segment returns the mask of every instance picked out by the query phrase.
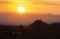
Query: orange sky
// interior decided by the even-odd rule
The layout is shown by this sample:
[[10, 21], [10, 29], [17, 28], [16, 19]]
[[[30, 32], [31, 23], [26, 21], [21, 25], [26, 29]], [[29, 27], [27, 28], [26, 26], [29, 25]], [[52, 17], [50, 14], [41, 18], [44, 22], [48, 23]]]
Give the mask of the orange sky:
[[[35, 20], [42, 20], [47, 23], [60, 22], [60, 0], [0, 0], [0, 24], [29, 24], [33, 22]], [[23, 15], [21, 12], [18, 12], [18, 7], [20, 7], [21, 6], [25, 7], [26, 10], [25, 11]], [[2, 12], [2, 13], [1, 14], [1, 12]], [[3, 12], [4, 12], [4, 13], [3, 14]], [[15, 14], [14, 15], [14, 13], [15, 13]], [[28, 13], [28, 14], [27, 15], [27, 13]], [[49, 14], [48, 15], [48, 13], [49, 13]]]
[[24, 6], [26, 8], [26, 12], [28, 12], [31, 13], [29, 12], [34, 13], [39, 13], [44, 14], [48, 13], [55, 14], [60, 14], [60, 0], [0, 0], [0, 12], [17, 12], [18, 7], [20, 6]]

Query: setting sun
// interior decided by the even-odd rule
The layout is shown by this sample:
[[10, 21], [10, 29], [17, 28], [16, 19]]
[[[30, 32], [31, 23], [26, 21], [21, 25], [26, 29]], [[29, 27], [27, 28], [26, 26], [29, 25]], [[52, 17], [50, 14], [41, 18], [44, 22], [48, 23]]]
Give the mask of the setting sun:
[[25, 7], [21, 6], [18, 7], [18, 12], [25, 12]]

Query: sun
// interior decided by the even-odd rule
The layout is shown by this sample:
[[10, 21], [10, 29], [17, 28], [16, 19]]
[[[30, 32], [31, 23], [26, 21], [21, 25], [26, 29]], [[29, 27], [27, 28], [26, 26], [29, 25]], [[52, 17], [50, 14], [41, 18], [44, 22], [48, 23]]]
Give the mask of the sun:
[[25, 7], [23, 6], [19, 6], [18, 8], [18, 12], [22, 12], [21, 13], [25, 12]]

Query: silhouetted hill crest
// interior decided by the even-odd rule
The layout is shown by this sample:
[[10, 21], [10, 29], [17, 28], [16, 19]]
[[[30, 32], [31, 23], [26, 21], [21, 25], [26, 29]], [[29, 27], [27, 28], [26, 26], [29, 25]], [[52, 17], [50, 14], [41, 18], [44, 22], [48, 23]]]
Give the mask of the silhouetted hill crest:
[[37, 20], [33, 22], [35, 23], [33, 24], [38, 24], [42, 25], [43, 24], [47, 24], [41, 20]]
[[47, 26], [49, 25], [47, 24], [41, 20], [37, 20], [35, 21], [31, 24], [29, 26], [30, 29], [43, 29]]

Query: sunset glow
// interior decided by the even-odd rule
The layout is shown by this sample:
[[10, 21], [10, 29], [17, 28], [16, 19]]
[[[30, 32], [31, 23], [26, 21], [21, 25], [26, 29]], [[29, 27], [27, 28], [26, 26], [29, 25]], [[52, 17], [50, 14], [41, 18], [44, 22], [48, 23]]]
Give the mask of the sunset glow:
[[[0, 23], [8, 23], [9, 22], [9, 23], [17, 23], [18, 24], [18, 23], [21, 23], [24, 24], [25, 22], [27, 24], [30, 22], [31, 23], [33, 21], [38, 19], [40, 20], [40, 19], [42, 19], [47, 22], [49, 21], [49, 22], [56, 21], [57, 20], [59, 22], [60, 21], [60, 16], [57, 17], [55, 17], [51, 15], [60, 15], [60, 0], [0, 0]], [[45, 16], [41, 16], [41, 14]], [[47, 17], [46, 15], [48, 15]], [[49, 18], [49, 17], [51, 17]], [[8, 21], [6, 22], [6, 21]], [[45, 17], [46, 16], [46, 17]], [[51, 18], [51, 19], [50, 18]]]
[[[58, 14], [59, 16], [60, 12], [60, 0], [0, 0], [0, 12], [26, 12], [30, 13], [31, 12], [32, 13], [45, 14], [49, 13], [54, 14]], [[21, 8], [21, 6], [22, 6], [22, 7]]]

